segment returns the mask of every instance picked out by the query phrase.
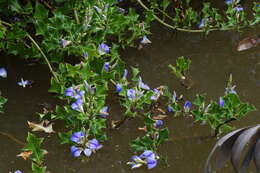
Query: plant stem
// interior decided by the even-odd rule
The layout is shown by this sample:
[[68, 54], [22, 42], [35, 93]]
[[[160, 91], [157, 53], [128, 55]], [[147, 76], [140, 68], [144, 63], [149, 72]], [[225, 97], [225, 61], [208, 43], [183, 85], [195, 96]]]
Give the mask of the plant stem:
[[219, 132], [220, 127], [232, 121], [237, 120], [236, 118], [232, 118], [230, 119], [229, 119], [222, 123], [217, 126], [215, 130], [213, 138], [214, 137], [218, 137], [216, 136], [220, 133]]
[[27, 144], [23, 142], [16, 138], [10, 134], [3, 132], [0, 131], [0, 134], [7, 137], [20, 145], [24, 147], [24, 146]]
[[74, 12], [75, 19], [77, 24], [81, 24], [80, 23], [78, 16], [77, 11], [76, 9], [73, 10]]
[[49, 61], [47, 57], [39, 46], [33, 38], [27, 33], [26, 35], [32, 42], [36, 47], [42, 55], [44, 58], [52, 74], [57, 82], [59, 82], [58, 78]]
[[[152, 12], [153, 17], [160, 23], [165, 26], [174, 30], [186, 32], [199, 33], [205, 32], [206, 30], [202, 29], [187, 29], [183, 28], [175, 27], [165, 22], [153, 13]], [[236, 28], [234, 27], [226, 28], [222, 28], [212, 27], [207, 30], [209, 32], [214, 31], [221, 30], [225, 31], [223, 30], [231, 30]], [[147, 11], [151, 11], [141, 0], [137, 0], [138, 3]], [[241, 28], [247, 27], [245, 26], [241, 26]], [[170, 16], [166, 16], [166, 17], [171, 18]], [[165, 14], [164, 12], [163, 14]]]

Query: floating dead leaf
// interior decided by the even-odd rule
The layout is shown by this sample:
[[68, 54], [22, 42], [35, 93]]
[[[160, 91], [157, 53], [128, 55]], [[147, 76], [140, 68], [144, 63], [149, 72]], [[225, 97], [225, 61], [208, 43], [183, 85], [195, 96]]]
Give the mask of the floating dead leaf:
[[249, 49], [253, 47], [256, 47], [260, 42], [260, 38], [254, 37], [248, 37], [246, 38], [245, 38], [239, 42], [236, 49], [238, 50], [236, 51], [243, 51]]
[[147, 132], [147, 130], [146, 126], [142, 127], [138, 127], [138, 130], [142, 131]]
[[51, 122], [49, 125], [44, 124], [46, 123], [45, 120], [39, 123], [39, 124], [31, 122], [28, 121], [29, 128], [32, 128], [32, 131], [42, 131], [46, 133], [55, 133], [55, 131], [53, 131], [52, 124]]
[[167, 114], [166, 113], [163, 109], [159, 108], [157, 108], [158, 111], [163, 114]]
[[111, 122], [111, 126], [113, 129], [117, 127], [119, 122], [121, 121], [117, 120], [112, 120]]
[[156, 115], [158, 116], [154, 116], [153, 119], [156, 120], [161, 120], [166, 118], [168, 116], [166, 115]]
[[25, 160], [27, 160], [30, 156], [32, 153], [32, 151], [26, 151], [22, 152], [16, 156], [21, 157]]

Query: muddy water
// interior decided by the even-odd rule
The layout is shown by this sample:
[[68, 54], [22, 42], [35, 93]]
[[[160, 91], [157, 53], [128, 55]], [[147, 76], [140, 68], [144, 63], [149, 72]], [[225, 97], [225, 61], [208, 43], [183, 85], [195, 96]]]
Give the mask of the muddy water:
[[[216, 99], [223, 94], [226, 83], [230, 73], [232, 73], [234, 81], [237, 86], [237, 90], [240, 95], [242, 100], [251, 102], [260, 110], [260, 51], [259, 47], [243, 52], [236, 52], [235, 47], [238, 41], [244, 37], [253, 34], [260, 34], [254, 30], [246, 31], [242, 34], [234, 32], [218, 32], [212, 33], [206, 37], [200, 34], [175, 33], [155, 26], [151, 39], [153, 43], [140, 50], [131, 48], [124, 51], [122, 56], [129, 66], [134, 66], [140, 68], [143, 80], [152, 87], [163, 85], [168, 85], [172, 90], [176, 90], [178, 94], [183, 94], [185, 99], [192, 100], [196, 93], [207, 93], [208, 98], [212, 99]], [[32, 121], [38, 119], [35, 113], [42, 110], [40, 103], [46, 103], [55, 104], [56, 100], [47, 91], [49, 84], [49, 79], [48, 70], [45, 65], [27, 66], [27, 63], [20, 60], [16, 57], [6, 57], [2, 54], [1, 66], [7, 67], [9, 74], [8, 79], [0, 79], [0, 88], [4, 96], [10, 99], [5, 107], [5, 113], [0, 116], [0, 132], [7, 132], [20, 140], [24, 140], [27, 132], [26, 120]], [[46, 162], [48, 169], [51, 173], [84, 173], [88, 172], [95, 173], [113, 172], [118, 173], [127, 173], [132, 171], [125, 164], [133, 154], [128, 145], [129, 141], [143, 134], [137, 130], [137, 126], [142, 126], [142, 122], [137, 118], [126, 123], [118, 130], [108, 132], [109, 139], [104, 145], [104, 147], [89, 159], [81, 160], [72, 158], [69, 150], [69, 146], [58, 144], [57, 136], [50, 136], [45, 139], [44, 148], [50, 152], [46, 157]], [[160, 164], [154, 169], [148, 172], [144, 167], [134, 172], [195, 173], [201, 173], [206, 158], [216, 139], [205, 139], [211, 132], [208, 127], [198, 124], [194, 124], [191, 118], [185, 117], [181, 117], [175, 118], [170, 116], [166, 121], [166, 125], [170, 128], [171, 140], [160, 147], [159, 153], [167, 158], [169, 165]], [[25, 172], [30, 172], [30, 163], [21, 159], [16, 157], [22, 146], [11, 140], [4, 135], [0, 135], [0, 173], [5, 173], [19, 169]], [[187, 90], [177, 81], [168, 68], [168, 64], [174, 64], [177, 57], [184, 56], [192, 60], [190, 75], [194, 83], [192, 88]], [[238, 127], [260, 123], [259, 112], [253, 112], [241, 121], [234, 124]], [[30, 88], [23, 89], [16, 85], [17, 80], [21, 77], [34, 80], [35, 84]], [[111, 116], [119, 116], [123, 114], [118, 104], [112, 101], [111, 106]], [[226, 173], [230, 173], [232, 169], [228, 167], [219, 172]], [[54, 129], [59, 127], [57, 123]]]

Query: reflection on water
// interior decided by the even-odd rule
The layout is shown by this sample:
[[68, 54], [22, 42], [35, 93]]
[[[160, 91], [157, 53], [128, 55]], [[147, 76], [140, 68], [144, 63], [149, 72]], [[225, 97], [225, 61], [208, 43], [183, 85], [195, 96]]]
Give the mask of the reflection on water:
[[[243, 100], [252, 103], [258, 108], [260, 107], [260, 51], [259, 47], [243, 52], [235, 52], [236, 45], [240, 39], [253, 33], [260, 34], [255, 31], [246, 31], [242, 35], [233, 31], [225, 32], [216, 32], [212, 33], [206, 37], [201, 34], [179, 33], [174, 33], [161, 28], [155, 27], [151, 38], [152, 44], [140, 50], [131, 48], [123, 52], [122, 56], [129, 66], [135, 66], [140, 68], [144, 82], [153, 87], [161, 85], [168, 85], [172, 90], [176, 90], [177, 94], [183, 94], [186, 99], [192, 100], [196, 93], [206, 93], [209, 98], [216, 99], [223, 94], [226, 82], [231, 72], [233, 75], [234, 81], [237, 86], [237, 90]], [[56, 102], [51, 95], [46, 92], [49, 86], [49, 75], [46, 76], [48, 70], [45, 65], [29, 66], [14, 57], [7, 57], [1, 62], [1, 66], [6, 66], [9, 73], [8, 79], [0, 79], [0, 88], [4, 96], [9, 99], [7, 104], [5, 113], [0, 116], [0, 131], [7, 132], [15, 136], [20, 140], [24, 140], [27, 133], [27, 129], [26, 120], [37, 120], [36, 112], [42, 111], [39, 103], [49, 103], [53, 104]], [[55, 136], [46, 137], [44, 147], [50, 152], [46, 157], [46, 162], [49, 170], [53, 173], [80, 173], [91, 172], [95, 173], [114, 172], [122, 173], [131, 171], [126, 164], [132, 154], [128, 142], [138, 136], [143, 136], [142, 132], [137, 130], [137, 126], [142, 126], [142, 122], [137, 118], [121, 126], [120, 130], [108, 131], [109, 140], [105, 143], [103, 148], [89, 159], [82, 160], [73, 158], [70, 154], [69, 146], [63, 145], [59, 145], [58, 140]], [[205, 126], [193, 123], [192, 119], [187, 117], [169, 117], [166, 121], [166, 125], [170, 128], [171, 140], [159, 148], [159, 152], [167, 159], [169, 166], [165, 165], [161, 163], [155, 170], [147, 171], [144, 167], [134, 172], [152, 172], [201, 173], [206, 158], [216, 139], [202, 138], [210, 134], [210, 129]], [[16, 157], [22, 147], [15, 143], [4, 136], [0, 136], [0, 147], [1, 151], [0, 160], [0, 172], [7, 172], [19, 169], [29, 173], [30, 167], [30, 163], [21, 159]], [[167, 64], [175, 64], [175, 59], [180, 56], [185, 56], [192, 60], [190, 75], [194, 82], [192, 89], [187, 90], [180, 84], [170, 72]], [[258, 112], [254, 112], [239, 122], [234, 123], [239, 127], [259, 123]], [[31, 88], [20, 88], [16, 83], [21, 77], [36, 81]], [[122, 115], [123, 113], [118, 104], [112, 102], [111, 115]], [[230, 173], [232, 169], [226, 168], [222, 173]], [[54, 128], [57, 128], [58, 122]]]

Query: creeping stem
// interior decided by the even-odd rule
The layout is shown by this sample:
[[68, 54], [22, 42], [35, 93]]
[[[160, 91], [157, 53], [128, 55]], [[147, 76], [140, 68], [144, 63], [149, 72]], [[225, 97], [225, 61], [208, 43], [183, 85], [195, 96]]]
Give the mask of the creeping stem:
[[[58, 78], [49, 61], [47, 57], [44, 53], [40, 47], [32, 37], [27, 33], [26, 34], [26, 38], [27, 36], [36, 47], [42, 55], [44, 58], [53, 76], [57, 82], [59, 82]], [[9, 23], [2, 20], [0, 20], [0, 25], [1, 23], [7, 26], [11, 27], [13, 26]]]
[[58, 77], [57, 77], [55, 72], [52, 67], [47, 57], [39, 46], [33, 38], [27, 33], [26, 35], [32, 42], [36, 47], [42, 55], [44, 58], [48, 66], [56, 81], [59, 82]]

